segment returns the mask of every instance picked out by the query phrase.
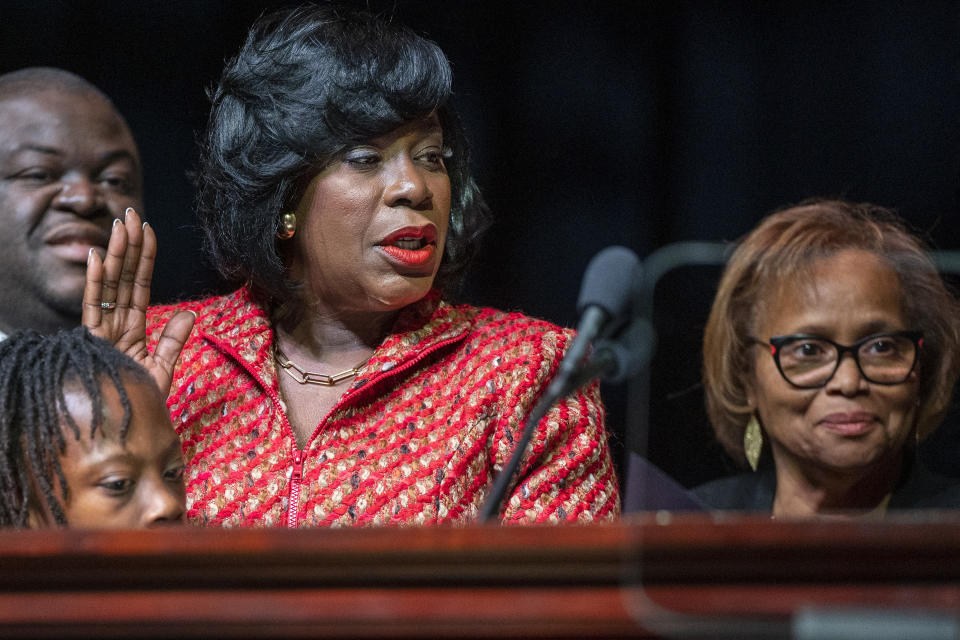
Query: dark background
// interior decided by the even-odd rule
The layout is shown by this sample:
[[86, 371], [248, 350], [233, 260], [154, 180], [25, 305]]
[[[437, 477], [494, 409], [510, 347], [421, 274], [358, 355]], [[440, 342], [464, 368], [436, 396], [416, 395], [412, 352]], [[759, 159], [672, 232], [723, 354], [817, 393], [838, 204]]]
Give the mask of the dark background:
[[[438, 42], [453, 62], [457, 103], [474, 146], [475, 173], [497, 217], [461, 297], [466, 301], [528, 312], [568, 326], [576, 322], [575, 299], [588, 258], [607, 245], [625, 244], [642, 255], [678, 240], [733, 240], [748, 230], [768, 210], [812, 196], [840, 196], [894, 207], [939, 250], [960, 248], [958, 205], [960, 84], [960, 5], [953, 1], [791, 2], [559, 2], [373, 0], [361, 4], [392, 13]], [[154, 299], [161, 302], [217, 290], [217, 281], [199, 251], [200, 235], [192, 219], [192, 188], [186, 172], [195, 165], [195, 142], [206, 121], [206, 90], [238, 47], [247, 28], [262, 11], [292, 3], [212, 0], [112, 1], [0, 0], [0, 73], [33, 64], [71, 69], [105, 90], [128, 120], [142, 150], [146, 182], [146, 214], [161, 240]], [[656, 302], [661, 345], [653, 368], [651, 458], [687, 484], [705, 480], [726, 468], [718, 446], [712, 444], [698, 387], [699, 339], [718, 270], [679, 271], [661, 285]], [[959, 475], [957, 440], [941, 436], [933, 464], [943, 471]], [[619, 441], [624, 430], [624, 390], [606, 389], [612, 430]]]

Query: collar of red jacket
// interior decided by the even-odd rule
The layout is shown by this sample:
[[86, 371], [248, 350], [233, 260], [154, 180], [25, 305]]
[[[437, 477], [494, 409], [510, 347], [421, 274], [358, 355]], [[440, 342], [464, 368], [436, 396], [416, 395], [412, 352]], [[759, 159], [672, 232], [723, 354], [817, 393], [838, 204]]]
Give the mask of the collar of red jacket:
[[[471, 327], [471, 316], [460, 309], [442, 301], [438, 291], [433, 290], [424, 298], [401, 311], [391, 331], [367, 362], [360, 369], [350, 391], [421, 360], [439, 349], [462, 340]], [[206, 339], [232, 354], [267, 385], [272, 386], [276, 373], [276, 367], [273, 363], [272, 350], [274, 335], [267, 311], [255, 301], [248, 287], [244, 287], [229, 295], [212, 299], [213, 304], [197, 309], [198, 317], [194, 331], [197, 336]]]

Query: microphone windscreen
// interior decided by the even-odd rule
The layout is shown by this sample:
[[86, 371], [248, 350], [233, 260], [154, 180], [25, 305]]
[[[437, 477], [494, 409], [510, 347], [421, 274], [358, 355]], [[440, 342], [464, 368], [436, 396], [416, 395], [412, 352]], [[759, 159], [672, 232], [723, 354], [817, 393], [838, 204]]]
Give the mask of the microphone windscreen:
[[588, 264], [583, 277], [577, 305], [577, 312], [582, 315], [589, 306], [601, 307], [611, 318], [619, 318], [623, 316], [631, 302], [634, 284], [640, 268], [639, 260], [635, 253], [626, 247], [612, 246], [604, 249], [595, 255]]
[[601, 374], [605, 381], [612, 384], [619, 384], [639, 373], [643, 368], [647, 366], [652, 358], [656, 337], [653, 326], [646, 318], [635, 318], [618, 336], [597, 342], [594, 354], [594, 360], [602, 355], [605, 359], [604, 368]]

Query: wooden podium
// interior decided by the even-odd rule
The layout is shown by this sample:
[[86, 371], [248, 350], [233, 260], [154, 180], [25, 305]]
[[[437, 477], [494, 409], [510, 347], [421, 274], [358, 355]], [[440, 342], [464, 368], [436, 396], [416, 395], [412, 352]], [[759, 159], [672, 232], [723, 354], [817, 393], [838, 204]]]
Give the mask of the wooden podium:
[[650, 515], [612, 525], [508, 528], [466, 527], [312, 530], [226, 530], [181, 528], [147, 532], [0, 531], [0, 637], [183, 638], [404, 637], [408, 638], [789, 637], [798, 611], [852, 612], [869, 617], [896, 613], [950, 623], [960, 608], [960, 515], [923, 515], [921, 520], [854, 522], [776, 522], [761, 518]]

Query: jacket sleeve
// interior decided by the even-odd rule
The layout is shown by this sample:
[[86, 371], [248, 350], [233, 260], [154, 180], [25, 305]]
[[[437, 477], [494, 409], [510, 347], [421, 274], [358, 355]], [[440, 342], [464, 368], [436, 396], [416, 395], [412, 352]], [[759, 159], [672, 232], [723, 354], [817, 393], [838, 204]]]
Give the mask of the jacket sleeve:
[[604, 425], [604, 412], [597, 381], [558, 402], [540, 422], [528, 448], [528, 453], [522, 462], [518, 481], [514, 485], [502, 516], [502, 523], [510, 524], [611, 521], [620, 513], [619, 489]]

